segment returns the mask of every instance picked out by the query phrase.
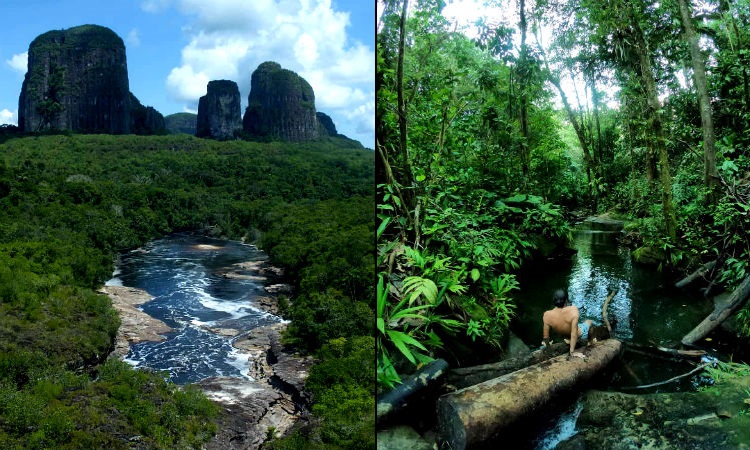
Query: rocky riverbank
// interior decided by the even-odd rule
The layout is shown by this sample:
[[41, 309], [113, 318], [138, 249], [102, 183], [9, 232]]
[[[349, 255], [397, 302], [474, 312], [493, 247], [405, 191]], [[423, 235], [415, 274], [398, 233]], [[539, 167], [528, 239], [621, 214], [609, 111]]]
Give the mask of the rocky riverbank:
[[145, 341], [162, 341], [167, 339], [162, 335], [169, 332], [173, 329], [162, 321], [155, 318], [136, 308], [154, 298], [144, 290], [130, 287], [105, 285], [98, 292], [105, 294], [111, 299], [113, 307], [117, 310], [120, 317], [121, 323], [116, 336], [115, 347], [111, 355], [123, 358], [129, 353], [130, 345]]
[[[281, 344], [281, 335], [289, 322], [280, 322], [274, 324], [253, 329], [243, 335], [239, 330], [227, 328], [206, 328], [211, 332], [232, 338], [232, 345], [243, 353], [248, 354], [248, 374], [251, 378], [219, 377], [208, 378], [197, 383], [208, 397], [221, 405], [224, 411], [219, 420], [219, 432], [206, 446], [207, 449], [256, 449], [272, 435], [281, 436], [300, 420], [305, 420], [307, 413], [307, 400], [303, 388], [313, 361], [295, 354]], [[121, 319], [113, 355], [122, 359], [128, 354], [130, 345], [144, 341], [160, 341], [166, 338], [162, 335], [173, 330], [167, 325], [137, 308], [153, 297], [141, 289], [118, 286], [105, 286], [99, 291], [109, 296]], [[292, 286], [282, 283], [283, 270], [272, 266], [265, 261], [242, 262], [220, 270], [215, 274], [228, 278], [243, 278], [263, 283], [267, 295], [257, 297], [252, 306], [274, 315], [279, 313], [278, 299], [280, 294], [292, 294]]]

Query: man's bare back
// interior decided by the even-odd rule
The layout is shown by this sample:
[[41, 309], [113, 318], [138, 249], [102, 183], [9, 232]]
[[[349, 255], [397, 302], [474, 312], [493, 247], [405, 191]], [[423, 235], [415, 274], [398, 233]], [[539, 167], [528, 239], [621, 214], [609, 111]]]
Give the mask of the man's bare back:
[[570, 347], [570, 355], [584, 358], [583, 354], [574, 351], [578, 338], [583, 334], [578, 325], [580, 314], [578, 308], [574, 305], [566, 305], [567, 301], [567, 293], [561, 290], [556, 292], [554, 298], [556, 307], [543, 313], [543, 337], [545, 343], [549, 341], [549, 331], [551, 329], [564, 338], [569, 339]]

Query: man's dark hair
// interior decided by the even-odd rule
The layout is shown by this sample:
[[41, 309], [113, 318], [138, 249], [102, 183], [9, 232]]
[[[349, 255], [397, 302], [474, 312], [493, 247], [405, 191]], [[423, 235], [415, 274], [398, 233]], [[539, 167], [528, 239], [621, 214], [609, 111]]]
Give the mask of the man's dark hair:
[[567, 301], [568, 300], [568, 296], [566, 291], [562, 289], [559, 289], [554, 292], [553, 297], [553, 301], [556, 307], [563, 307]]

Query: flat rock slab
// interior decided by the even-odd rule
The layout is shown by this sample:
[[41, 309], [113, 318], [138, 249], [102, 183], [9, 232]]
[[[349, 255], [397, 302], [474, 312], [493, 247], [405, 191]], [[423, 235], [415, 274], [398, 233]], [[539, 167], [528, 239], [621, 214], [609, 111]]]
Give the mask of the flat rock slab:
[[166, 339], [163, 335], [174, 330], [165, 323], [141, 311], [137, 307], [153, 299], [149, 293], [141, 289], [119, 286], [104, 286], [99, 292], [109, 297], [121, 320], [121, 324], [117, 332], [115, 348], [112, 354], [121, 358], [127, 355], [131, 344], [147, 341], [162, 341]]
[[592, 217], [586, 219], [583, 223], [587, 226], [592, 230], [609, 231], [622, 231], [624, 227], [624, 221], [620, 220], [612, 219], [604, 217]]

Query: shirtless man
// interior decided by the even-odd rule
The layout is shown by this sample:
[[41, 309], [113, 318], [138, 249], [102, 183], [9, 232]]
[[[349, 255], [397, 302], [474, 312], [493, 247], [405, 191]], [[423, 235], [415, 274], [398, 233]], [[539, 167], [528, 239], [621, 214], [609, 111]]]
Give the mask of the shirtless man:
[[569, 336], [569, 340], [570, 348], [569, 352], [570, 356], [582, 358], [586, 357], [582, 353], [573, 351], [580, 336], [584, 336], [585, 340], [588, 336], [588, 332], [592, 324], [592, 320], [587, 320], [580, 325], [578, 323], [580, 315], [577, 307], [573, 305], [566, 305], [568, 300], [567, 292], [559, 288], [553, 295], [554, 308], [545, 312], [543, 316], [543, 336], [545, 345], [549, 344], [550, 340], [549, 334], [550, 328], [563, 337]]

